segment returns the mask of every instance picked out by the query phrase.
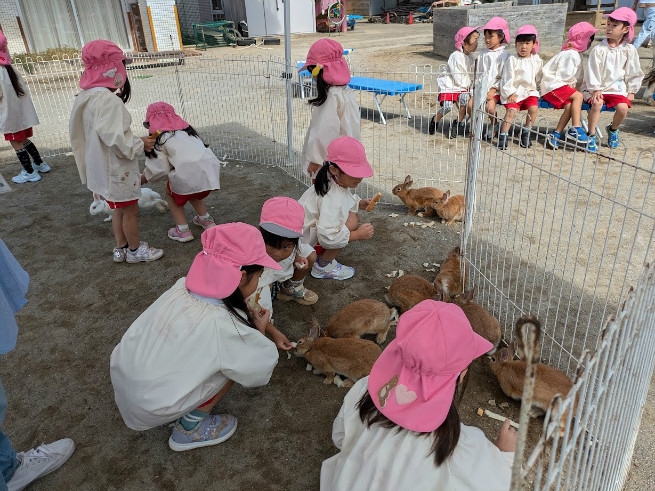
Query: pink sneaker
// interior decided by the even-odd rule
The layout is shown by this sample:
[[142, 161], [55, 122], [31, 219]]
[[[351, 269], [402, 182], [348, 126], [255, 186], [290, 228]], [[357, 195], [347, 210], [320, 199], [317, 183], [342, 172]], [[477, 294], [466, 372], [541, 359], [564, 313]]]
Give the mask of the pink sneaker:
[[171, 228], [168, 232], [168, 237], [173, 240], [180, 242], [187, 242], [193, 240], [194, 236], [188, 228], [184, 231], [180, 230], [178, 226]]
[[193, 223], [202, 227], [206, 230], [207, 229], [212, 227], [216, 225], [212, 217], [210, 216], [206, 219], [199, 217], [201, 216], [195, 215], [193, 219]]

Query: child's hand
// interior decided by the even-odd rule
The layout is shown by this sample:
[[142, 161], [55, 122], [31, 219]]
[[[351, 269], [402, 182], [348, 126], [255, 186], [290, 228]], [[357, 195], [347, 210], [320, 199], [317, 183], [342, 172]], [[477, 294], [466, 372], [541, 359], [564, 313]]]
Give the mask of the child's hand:
[[635, 98], [635, 94], [633, 93], [628, 93], [627, 95], [627, 99], [632, 102], [634, 102]]
[[371, 199], [361, 199], [359, 202], [359, 208], [360, 210], [364, 210], [367, 208], [371, 201]]
[[322, 167], [321, 165], [316, 163], [310, 162], [307, 170], [309, 174], [312, 179], [316, 175], [321, 168]]
[[517, 103], [517, 96], [516, 94], [512, 94], [507, 100], [508, 103], [513, 103], [511, 104]]
[[602, 96], [602, 91], [595, 91], [592, 96], [591, 99], [591, 103], [593, 104], [602, 103], [604, 100]]
[[259, 312], [253, 309], [250, 309], [250, 313], [254, 321], [257, 328], [262, 334], [266, 334], [266, 329], [270, 321], [270, 311], [264, 308], [260, 308]]
[[506, 452], [514, 452], [516, 448], [517, 440], [517, 430], [510, 426], [510, 419], [505, 419], [498, 436], [494, 443], [501, 451]]
[[496, 93], [496, 89], [492, 89], [488, 91], [486, 98], [487, 101], [492, 101], [490, 100], [494, 99]]
[[374, 228], [370, 223], [366, 223], [360, 225], [355, 232], [357, 236], [356, 240], [367, 240], [372, 238], [374, 233]]
[[148, 137], [141, 137], [142, 142], [143, 140], [144, 146], [144, 151], [148, 152], [152, 150], [153, 150], [155, 142], [154, 140]]
[[309, 262], [307, 258], [296, 256], [294, 264], [294, 268], [300, 270], [304, 270], [308, 268]]
[[141, 174], [140, 176], [140, 180], [141, 186], [149, 182], [144, 174]]
[[270, 331], [270, 336], [272, 340], [276, 345], [277, 348], [284, 351], [288, 351], [292, 349], [293, 345], [284, 334], [275, 328], [271, 324]]

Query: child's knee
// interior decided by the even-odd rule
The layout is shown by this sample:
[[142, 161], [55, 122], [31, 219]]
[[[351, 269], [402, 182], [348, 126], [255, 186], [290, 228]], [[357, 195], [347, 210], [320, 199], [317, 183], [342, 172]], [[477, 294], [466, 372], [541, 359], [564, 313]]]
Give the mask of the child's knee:
[[571, 95], [570, 100], [577, 103], [582, 103], [584, 98], [583, 94], [581, 92], [577, 91]]
[[629, 107], [626, 103], [620, 103], [615, 106], [615, 112], [623, 116], [627, 115]]

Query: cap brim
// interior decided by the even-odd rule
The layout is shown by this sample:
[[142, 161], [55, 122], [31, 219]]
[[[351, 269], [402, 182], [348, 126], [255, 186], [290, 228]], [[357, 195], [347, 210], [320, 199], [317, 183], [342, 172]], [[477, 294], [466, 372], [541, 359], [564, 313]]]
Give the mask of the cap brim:
[[343, 172], [349, 176], [356, 178], [367, 178], [373, 176], [373, 169], [367, 161], [365, 165], [353, 166], [336, 163]]
[[302, 233], [297, 232], [281, 226], [277, 224], [269, 222], [263, 222], [259, 225], [266, 231], [279, 236], [292, 239], [293, 238], [298, 238], [302, 236]]
[[282, 268], [276, 261], [267, 254], [265, 252], [264, 256], [261, 257], [253, 261], [253, 264], [255, 264], [263, 266], [270, 268], [274, 270], [281, 270]]

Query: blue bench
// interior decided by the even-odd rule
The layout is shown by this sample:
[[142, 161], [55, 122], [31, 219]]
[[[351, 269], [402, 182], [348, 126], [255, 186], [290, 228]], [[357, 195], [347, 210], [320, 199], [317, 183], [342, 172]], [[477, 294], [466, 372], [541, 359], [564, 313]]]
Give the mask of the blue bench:
[[[539, 99], [539, 109], [555, 109], [553, 105], [542, 99]], [[582, 110], [588, 113], [592, 106], [584, 101], [582, 105]], [[614, 112], [615, 110], [613, 107], [608, 109], [606, 105], [602, 105], [601, 112]], [[586, 120], [583, 118], [581, 118], [581, 122], [583, 127], [586, 132], [588, 132], [588, 126]], [[597, 126], [596, 132], [600, 138], [604, 138], [602, 132]], [[655, 93], [654, 96], [655, 99]]]
[[[411, 115], [404, 98], [409, 93], [415, 92], [422, 89], [422, 85], [404, 82], [389, 80], [364, 77], [352, 77], [348, 86], [354, 90], [364, 91], [373, 93], [374, 101], [379, 113], [382, 124], [387, 124], [381, 108], [381, 104], [388, 95], [399, 95], [402, 103], [406, 111], [408, 119], [411, 119]], [[378, 95], [383, 96], [378, 101]]]

